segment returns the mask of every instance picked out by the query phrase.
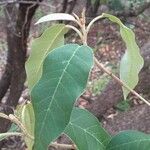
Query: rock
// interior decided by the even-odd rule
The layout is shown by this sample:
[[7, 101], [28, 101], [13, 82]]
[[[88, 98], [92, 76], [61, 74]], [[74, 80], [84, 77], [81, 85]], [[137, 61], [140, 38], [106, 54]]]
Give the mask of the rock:
[[136, 130], [144, 132], [150, 134], [150, 107], [145, 104], [141, 105], [139, 105], [135, 107], [131, 108], [131, 110], [124, 112], [118, 113], [118, 115], [113, 117], [113, 119], [102, 120], [105, 121], [104, 127], [107, 131], [113, 135], [119, 132], [119, 131], [126, 130]]

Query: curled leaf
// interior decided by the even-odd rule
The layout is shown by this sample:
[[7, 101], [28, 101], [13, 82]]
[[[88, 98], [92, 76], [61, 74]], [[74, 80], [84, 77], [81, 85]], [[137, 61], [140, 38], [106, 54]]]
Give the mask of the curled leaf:
[[[121, 60], [120, 65], [120, 79], [127, 85], [132, 89], [134, 89], [137, 84], [139, 80], [139, 79], [138, 75], [144, 64], [144, 61], [140, 53], [140, 50], [137, 44], [135, 39], [135, 35], [133, 31], [125, 26], [118, 18], [112, 15], [106, 14], [104, 12], [103, 16], [109, 19], [113, 22], [117, 23], [120, 27], [120, 33], [122, 38], [125, 43], [127, 48], [124, 55]], [[131, 92], [126, 89], [127, 88], [122, 87], [123, 91], [124, 99], [126, 99], [128, 95]]]
[[50, 21], [63, 20], [71, 21], [75, 21], [75, 19], [72, 15], [64, 13], [54, 13], [47, 15], [40, 18], [35, 24], [37, 24]]

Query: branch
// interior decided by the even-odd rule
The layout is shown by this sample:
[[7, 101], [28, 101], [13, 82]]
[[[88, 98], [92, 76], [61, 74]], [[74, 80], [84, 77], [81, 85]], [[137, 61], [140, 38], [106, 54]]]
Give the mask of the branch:
[[140, 95], [135, 91], [133, 90], [127, 85], [116, 76], [111, 72], [106, 69], [101, 63], [100, 64], [96, 58], [94, 60], [96, 65], [97, 65], [99, 69], [100, 69], [106, 73], [110, 76], [122, 86], [123, 86], [133, 94], [143, 101], [144, 102], [149, 106], [150, 106], [150, 102], [149, 102], [146, 100]]
[[[135, 91], [131, 89], [128, 85], [121, 80], [111, 72], [109, 71], [100, 63], [98, 61], [95, 57], [94, 59], [95, 63], [98, 67], [100, 69], [110, 76], [122, 86], [123, 86], [129, 91], [136, 96], [145, 103], [149, 106], [150, 106], [150, 102], [146, 100]], [[78, 24], [81, 24], [82, 37], [81, 41], [82, 40], [83, 45], [87, 45], [87, 35], [92, 24], [96, 21], [104, 17], [103, 16], [103, 15], [97, 17], [92, 20], [87, 27], [86, 29], [85, 26], [85, 12], [83, 9], [82, 15], [81, 22], [80, 19]]]
[[51, 144], [50, 145], [50, 146], [56, 148], [57, 149], [61, 148], [62, 149], [73, 150], [77, 150], [77, 148], [73, 143], [72, 145], [66, 144], [53, 143]]
[[35, 138], [31, 136], [26, 129], [22, 123], [21, 121], [20, 123], [20, 121], [15, 115], [11, 114], [9, 116], [3, 113], [0, 113], [0, 117], [3, 118], [4, 118], [11, 121], [17, 125], [18, 125], [21, 130], [22, 130], [23, 134], [31, 139], [33, 139]]
[[63, 0], [62, 6], [62, 10], [60, 11], [61, 13], [65, 13], [67, 8], [68, 2], [68, 0]]

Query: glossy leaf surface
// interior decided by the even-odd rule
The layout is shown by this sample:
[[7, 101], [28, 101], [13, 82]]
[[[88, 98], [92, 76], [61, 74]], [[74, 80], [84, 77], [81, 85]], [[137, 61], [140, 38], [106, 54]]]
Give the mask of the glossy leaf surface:
[[[108, 18], [113, 22], [117, 23], [120, 27], [120, 31], [122, 38], [126, 45], [127, 49], [120, 63], [120, 79], [125, 83], [132, 89], [134, 89], [137, 84], [139, 80], [139, 79], [138, 75], [143, 66], [144, 62], [142, 56], [140, 55], [140, 51], [138, 46], [135, 40], [135, 36], [134, 32], [130, 29], [128, 28], [124, 25], [122, 23], [117, 17], [107, 14], [103, 14], [103, 16]], [[126, 99], [126, 98], [130, 92], [126, 88], [122, 87], [124, 96], [124, 99]]]
[[51, 142], [55, 139], [62, 133], [69, 122], [71, 113], [74, 103], [79, 96], [83, 93], [87, 83], [89, 73], [93, 65], [93, 56], [92, 49], [87, 46], [80, 46], [76, 44], [70, 44], [57, 48], [50, 52], [44, 61], [43, 68], [43, 73], [41, 78], [37, 84], [36, 84], [31, 93], [31, 97], [35, 114], [35, 141], [34, 150], [46, 150], [50, 142]]
[[105, 131], [96, 117], [86, 110], [77, 108], [74, 108], [72, 113], [70, 122], [65, 131], [65, 135], [66, 133], [73, 141], [79, 150], [105, 150], [106, 145], [107, 145], [110, 140], [110, 135]]
[[53, 49], [63, 45], [64, 43], [64, 35], [66, 32], [66, 30], [65, 25], [61, 24], [57, 24], [59, 25], [55, 25], [45, 30], [43, 34], [38, 38], [33, 41], [31, 49], [31, 53], [29, 58], [26, 63], [25, 68], [26, 66], [26, 70], [27, 76], [28, 86], [30, 90], [31, 91], [34, 86], [40, 78], [42, 73], [42, 70], [43, 62], [48, 53]]

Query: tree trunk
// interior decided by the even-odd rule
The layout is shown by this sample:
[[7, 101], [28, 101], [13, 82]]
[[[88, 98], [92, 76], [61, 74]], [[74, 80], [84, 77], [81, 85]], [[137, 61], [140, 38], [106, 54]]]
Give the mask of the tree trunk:
[[98, 9], [100, 5], [100, 0], [95, 0], [94, 4], [92, 4], [91, 0], [87, 0], [86, 5], [86, 16], [89, 17], [95, 17], [97, 13]]
[[[18, 101], [22, 92], [24, 86], [24, 82], [26, 77], [25, 72], [25, 64], [27, 48], [27, 40], [29, 33], [31, 21], [34, 14], [38, 6], [38, 4], [19, 4], [19, 7], [17, 8], [17, 12], [14, 29], [15, 29], [15, 32], [12, 32], [12, 26], [8, 26], [12, 24], [11, 23], [7, 25], [7, 32], [8, 52], [9, 56], [8, 57], [9, 59], [7, 60], [11, 60], [9, 64], [10, 64], [11, 71], [10, 86], [10, 92], [6, 101], [7, 108], [6, 109], [7, 114], [11, 112], [11, 113], [13, 112], [8, 110], [11, 108], [15, 108], [18, 103]], [[6, 132], [10, 124], [9, 122], [0, 118], [0, 132]], [[13, 4], [8, 4], [6, 9], [8, 8], [10, 9], [11, 8], [13, 7]], [[33, 2], [35, 1], [36, 3], [36, 0], [32, 0]], [[9, 13], [9, 10], [8, 11], [7, 13]], [[5, 123], [5, 127], [4, 125]]]
[[6, 21], [7, 27], [6, 25], [7, 37], [8, 49], [7, 58], [7, 62], [5, 68], [5, 70], [1, 78], [0, 83], [0, 102], [5, 95], [10, 85], [11, 78], [12, 72], [12, 67], [13, 57], [12, 59], [13, 54], [12, 47], [11, 47], [14, 43], [12, 39], [13, 39], [12, 33], [11, 35], [13, 28], [11, 30], [11, 25], [14, 24], [15, 20], [15, 15], [16, 17], [14, 9], [13, 4], [9, 4], [11, 5], [6, 5], [8, 6], [4, 9], [8, 11], [5, 11]]

